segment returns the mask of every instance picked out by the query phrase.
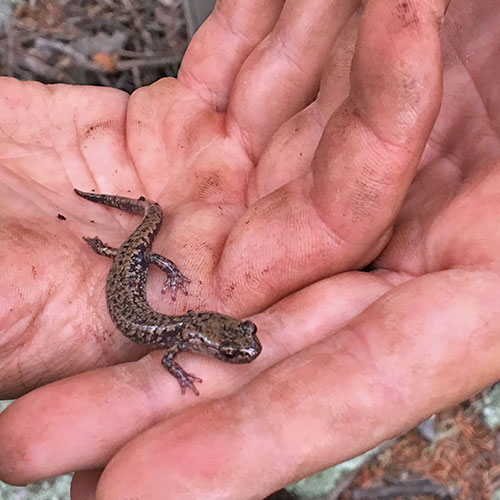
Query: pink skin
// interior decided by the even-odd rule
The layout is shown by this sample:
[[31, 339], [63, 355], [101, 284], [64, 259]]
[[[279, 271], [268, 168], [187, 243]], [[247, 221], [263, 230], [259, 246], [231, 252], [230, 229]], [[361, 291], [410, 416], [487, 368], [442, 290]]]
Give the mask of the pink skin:
[[[358, 453], [415, 425], [432, 413], [453, 404], [500, 378], [500, 220], [500, 117], [498, 47], [499, 12], [494, 0], [452, 2], [439, 34], [445, 2], [370, 0], [362, 13], [354, 1], [292, 1], [244, 0], [222, 2], [191, 43], [178, 80], [163, 80], [129, 97], [112, 89], [52, 87], [0, 79], [1, 222], [0, 370], [2, 397], [17, 396], [43, 384], [19, 400], [0, 416], [0, 479], [18, 484], [77, 469], [71, 499], [175, 498], [260, 499], [285, 484]], [[80, 236], [98, 233], [109, 244], [119, 244], [137, 219], [100, 207], [90, 207], [72, 194], [72, 187], [155, 198], [168, 213], [154, 250], [171, 258], [191, 280], [188, 295], [172, 303], [159, 293], [163, 276], [152, 268], [149, 300], [159, 310], [213, 309], [254, 320], [264, 349], [255, 363], [237, 366], [194, 355], [180, 355], [184, 368], [204, 378], [201, 396], [181, 395], [175, 380], [160, 367], [161, 352], [146, 353], [117, 333], [105, 311], [104, 284], [109, 262], [86, 247]], [[355, 271], [376, 259], [370, 273]]]

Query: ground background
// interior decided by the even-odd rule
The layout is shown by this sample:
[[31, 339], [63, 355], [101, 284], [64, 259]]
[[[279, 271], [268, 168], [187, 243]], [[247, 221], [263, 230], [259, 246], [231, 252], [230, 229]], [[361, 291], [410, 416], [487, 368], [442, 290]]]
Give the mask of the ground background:
[[[137, 87], [149, 84], [164, 76], [175, 76], [189, 39], [212, 5], [213, 0], [0, 0], [0, 74], [47, 83], [90, 84], [112, 86], [131, 93]], [[365, 456], [327, 471], [271, 496], [273, 500], [316, 498], [325, 500], [444, 499], [471, 500], [500, 500], [500, 437], [496, 429], [500, 420], [500, 389], [497, 389], [432, 418], [419, 428]], [[24, 488], [16, 488], [0, 483], [0, 500], [48, 500], [69, 499], [69, 475], [54, 480], [37, 483]], [[0, 402], [0, 411], [7, 405]]]

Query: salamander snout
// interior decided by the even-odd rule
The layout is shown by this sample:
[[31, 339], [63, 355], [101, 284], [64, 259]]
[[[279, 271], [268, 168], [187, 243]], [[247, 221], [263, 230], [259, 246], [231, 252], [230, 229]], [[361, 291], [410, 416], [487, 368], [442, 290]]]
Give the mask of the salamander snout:
[[233, 325], [233, 328], [227, 331], [228, 335], [221, 342], [218, 347], [218, 353], [214, 355], [227, 362], [234, 363], [248, 363], [255, 359], [260, 353], [262, 349], [261, 345], [256, 335], [257, 328], [255, 324], [250, 321], [243, 321]]
[[252, 321], [244, 321], [240, 323], [239, 327], [241, 334], [241, 339], [237, 354], [236, 353], [237, 362], [242, 363], [250, 362], [260, 354], [262, 347], [256, 335], [257, 327]]

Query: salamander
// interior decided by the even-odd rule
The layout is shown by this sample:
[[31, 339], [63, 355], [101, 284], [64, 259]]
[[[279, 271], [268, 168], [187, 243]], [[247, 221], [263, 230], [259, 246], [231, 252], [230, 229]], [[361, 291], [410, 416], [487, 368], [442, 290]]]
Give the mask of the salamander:
[[143, 215], [142, 221], [118, 249], [104, 243], [97, 236], [93, 238], [82, 237], [98, 254], [113, 259], [106, 283], [106, 297], [108, 310], [112, 320], [123, 335], [135, 342], [167, 349], [161, 361], [167, 371], [177, 379], [183, 395], [187, 387], [199, 396], [195, 382], [202, 383], [201, 379], [185, 371], [174, 359], [179, 352], [186, 351], [202, 353], [230, 363], [249, 363], [261, 353], [261, 345], [256, 335], [257, 327], [253, 322], [240, 320], [217, 312], [195, 312], [191, 310], [181, 315], [166, 315], [152, 309], [146, 298], [146, 287], [149, 265], [153, 264], [167, 274], [164, 290], [171, 289], [173, 301], [178, 289], [187, 295], [186, 284], [191, 281], [182, 274], [172, 261], [152, 251], [152, 244], [162, 224], [163, 214], [160, 205], [141, 196], [137, 199], [119, 196], [86, 192], [75, 189], [77, 195], [90, 201], [120, 209], [133, 214]]

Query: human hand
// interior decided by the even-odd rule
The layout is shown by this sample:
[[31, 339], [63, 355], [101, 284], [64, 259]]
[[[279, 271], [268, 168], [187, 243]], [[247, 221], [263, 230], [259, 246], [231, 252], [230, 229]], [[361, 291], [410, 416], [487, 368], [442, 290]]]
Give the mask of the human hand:
[[[276, 27], [275, 45], [255, 50], [250, 57], [237, 56], [246, 60], [233, 87], [226, 116], [229, 139], [212, 133], [222, 119], [200, 104], [189, 87], [224, 111], [234, 72], [226, 66], [226, 79], [206, 71], [199, 51], [211, 53], [210, 42], [224, 50], [215, 16], [191, 47], [179, 83], [168, 81], [141, 91], [127, 104], [127, 145], [140, 179], [150, 179], [146, 194], [167, 206], [173, 196], [167, 236], [157, 244], [191, 276], [202, 276], [203, 286], [190, 292], [190, 305], [222, 308], [237, 315], [248, 314], [321, 277], [370, 262], [386, 242], [439, 104], [439, 48], [432, 7], [412, 6], [395, 19], [376, 1], [371, 2], [360, 33], [350, 98], [343, 102], [348, 88], [347, 70], [351, 46], [357, 35], [357, 20], [352, 20], [338, 42], [337, 65], [323, 81], [319, 101], [294, 117], [313, 95], [319, 74], [293, 66], [279, 66], [285, 21]], [[141, 493], [153, 498], [195, 498], [209, 491], [220, 491], [219, 498], [258, 498], [282, 484], [363, 450], [497, 378], [494, 339], [486, 330], [475, 345], [476, 359], [468, 358], [471, 336], [482, 333], [460, 318], [450, 327], [458, 298], [448, 291], [458, 281], [463, 283], [457, 306], [480, 295], [485, 312], [469, 319], [481, 321], [497, 312], [490, 269], [478, 284], [478, 272], [462, 272], [435, 273], [441, 268], [421, 266], [443, 253], [443, 225], [431, 225], [440, 238], [430, 250], [412, 231], [421, 218], [412, 202], [433, 193], [420, 179], [443, 164], [445, 147], [425, 157], [389, 246], [377, 261], [378, 273], [345, 273], [312, 285], [256, 316], [265, 350], [261, 358], [243, 370], [192, 357], [197, 366], [211, 366], [201, 394], [209, 399], [230, 392], [268, 366], [289, 355], [288, 359], [261, 374], [240, 393], [165, 420], [119, 452], [107, 469], [100, 486], [100, 498], [121, 498]], [[4, 448], [0, 462], [1, 476], [13, 481], [26, 481], [63, 471], [102, 466], [131, 436], [194, 403], [175, 394], [158, 367], [160, 352], [138, 362], [90, 372], [44, 387], [21, 399], [0, 417], [0, 438]], [[87, 347], [77, 326], [73, 335], [52, 319], [52, 329], [38, 323], [36, 338], [46, 356], [37, 364], [25, 343], [10, 354], [3, 387], [21, 391], [13, 382], [22, 371], [27, 388], [42, 372], [46, 380], [87, 369], [95, 362], [96, 346]], [[218, 223], [195, 237], [184, 228], [200, 228], [199, 204], [210, 213], [213, 191], [199, 203], [212, 169], [229, 150], [238, 169], [237, 178], [250, 181], [245, 192], [253, 204], [242, 216], [244, 196], [231, 206], [240, 217], [224, 221], [223, 236], [229, 235], [216, 268], [187, 247], [212, 236]], [[132, 179], [133, 167], [122, 173], [123, 185], [112, 184], [98, 165], [103, 153], [126, 162], [118, 135], [110, 137], [110, 119], [96, 136], [89, 125], [92, 141], [110, 141], [81, 145], [100, 177], [99, 189], [110, 192], [141, 185]], [[94, 310], [83, 312], [81, 324], [95, 324], [95, 311], [100, 309], [102, 329], [112, 331], [104, 309], [102, 286], [109, 263], [95, 259], [96, 275], [91, 277]], [[134, 357], [125, 339], [107, 338], [94, 330], [93, 337], [103, 344], [101, 366]], [[464, 22], [459, 34], [470, 33], [492, 17], [483, 6], [468, 20], [459, 2], [449, 15]], [[461, 114], [445, 96], [445, 106], [430, 141], [460, 122]], [[331, 25], [331, 18], [304, 5], [305, 12], [319, 19], [298, 23], [323, 35], [319, 20]], [[96, 476], [76, 475], [75, 499], [95, 488]], [[108, 212], [90, 229], [111, 242], [117, 233], [113, 223], [102, 233]], [[157, 144], [165, 144], [175, 160], [166, 172]], [[65, 258], [79, 252], [79, 228], [75, 226]], [[251, 171], [236, 153], [243, 145], [258, 168]], [[182, 198], [188, 180], [195, 178], [205, 187]], [[277, 7], [252, 3], [261, 22], [273, 24], [263, 10]], [[292, 78], [276, 77], [296, 70], [306, 80], [293, 89]], [[53, 273], [54, 284], [74, 266], [61, 264]], [[134, 120], [134, 113], [160, 114], [146, 119], [151, 128], [141, 136], [145, 118]], [[449, 64], [449, 96], [460, 82], [452, 78], [456, 64]], [[314, 151], [330, 113], [340, 106], [328, 124], [313, 162]], [[110, 116], [109, 89], [98, 104], [108, 106], [101, 116]], [[322, 66], [302, 51], [299, 60], [318, 68]], [[442, 219], [442, 205], [437, 204], [429, 222]], [[86, 188], [70, 168], [67, 175], [75, 186]], [[19, 163], [19, 152], [8, 143], [7, 155]], [[181, 165], [190, 164], [182, 183], [176, 183]], [[284, 95], [285, 89], [296, 97], [277, 102], [269, 96]], [[487, 153], [474, 159], [473, 170], [482, 168]], [[172, 255], [187, 237], [185, 254]], [[65, 324], [74, 320], [74, 312], [64, 310]], [[437, 329], [443, 335], [430, 346], [429, 339]], [[255, 21], [247, 28], [258, 41]], [[224, 202], [234, 182], [225, 183]], [[83, 205], [68, 200], [77, 214]], [[59, 365], [64, 353], [71, 368]], [[299, 43], [307, 40], [292, 26]], [[64, 284], [74, 293], [81, 292], [74, 284]], [[459, 337], [448, 346], [446, 334]], [[32, 255], [23, 260], [31, 271]], [[313, 41], [314, 52], [326, 57]], [[463, 366], [457, 380], [456, 362]], [[403, 397], [412, 393], [411, 406]], [[220, 70], [217, 61], [205, 61]], [[476, 151], [477, 136], [470, 138]], [[79, 298], [88, 307], [93, 301]], [[181, 118], [172, 107], [185, 112]], [[461, 128], [455, 139], [466, 135]], [[394, 289], [377, 301], [392, 285]]]

